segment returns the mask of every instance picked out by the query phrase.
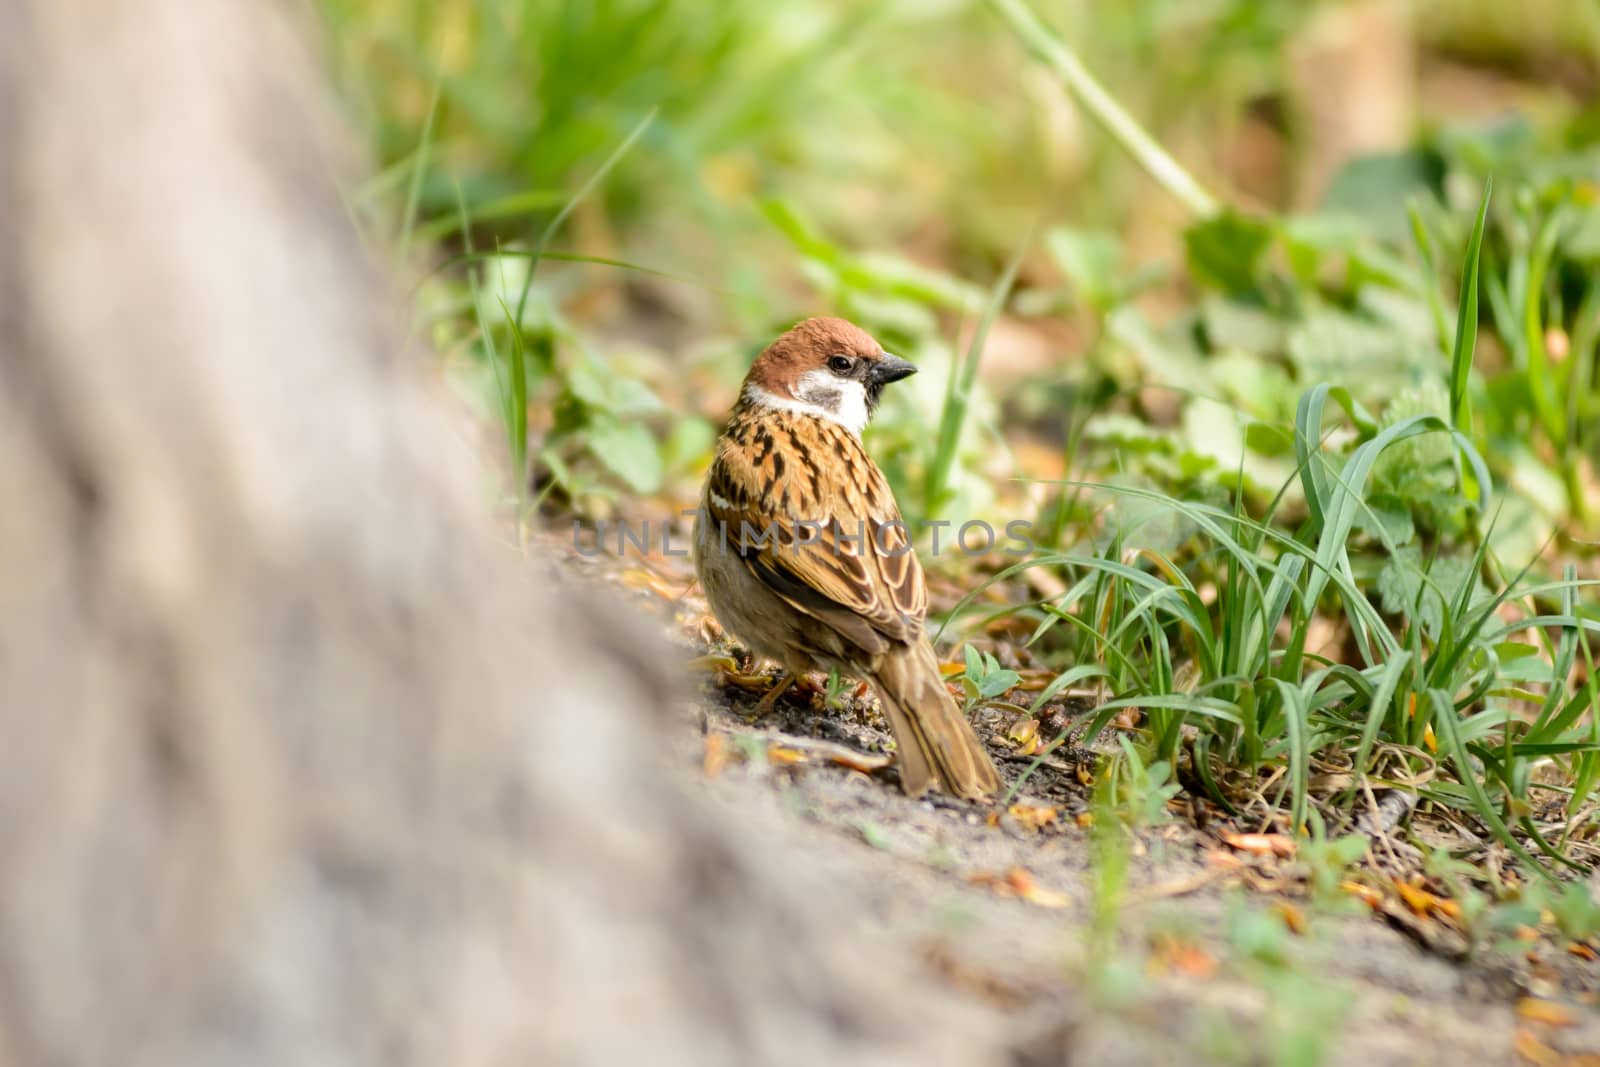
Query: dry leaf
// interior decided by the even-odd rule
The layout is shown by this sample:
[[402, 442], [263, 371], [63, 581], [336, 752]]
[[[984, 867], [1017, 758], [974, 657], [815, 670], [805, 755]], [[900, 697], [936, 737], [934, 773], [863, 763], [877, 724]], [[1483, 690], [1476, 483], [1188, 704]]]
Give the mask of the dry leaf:
[[1514, 1048], [1520, 1060], [1532, 1064], [1536, 1067], [1561, 1067], [1563, 1058], [1559, 1052], [1540, 1041], [1531, 1031], [1523, 1027], [1517, 1027], [1514, 1036]]
[[1426, 917], [1434, 917], [1443, 916], [1457, 921], [1462, 913], [1457, 902], [1440, 897], [1426, 889], [1396, 880], [1395, 886], [1403, 902], [1415, 914]]
[[1039, 887], [1030, 872], [1019, 866], [1012, 866], [1002, 876], [989, 872], [980, 872], [969, 877], [969, 882], [975, 885], [987, 886], [1000, 895], [1015, 897], [1040, 907], [1058, 909], [1070, 906], [1070, 898], [1064, 894]]
[[737, 662], [732, 656], [721, 654], [708, 654], [691, 659], [687, 665], [690, 670], [702, 670], [719, 674], [734, 673], [737, 668]]
[[1420, 916], [1427, 916], [1433, 909], [1434, 896], [1425, 890], [1412, 886], [1405, 882], [1396, 880], [1394, 885], [1401, 899], [1412, 912]]
[[807, 754], [799, 750], [774, 743], [769, 745], [766, 752], [768, 762], [775, 765], [791, 765], [807, 762]]
[[1072, 900], [1066, 894], [1043, 888], [1033, 881], [1032, 876], [1021, 867], [1012, 868], [1012, 874], [1022, 876], [1015, 880], [1015, 887], [1018, 895], [1027, 902], [1039, 907], [1053, 909], [1063, 909], [1070, 906]]
[[774, 681], [770, 676], [760, 673], [745, 674], [738, 671], [735, 666], [718, 667], [716, 671], [718, 682], [752, 692], [766, 692], [773, 687]]
[[1152, 964], [1164, 971], [1204, 980], [1214, 978], [1220, 969], [1219, 961], [1212, 955], [1197, 945], [1173, 938], [1161, 938], [1156, 944], [1150, 959]]
[[1363, 901], [1370, 908], [1375, 911], [1381, 909], [1383, 902], [1383, 897], [1377, 890], [1365, 885], [1351, 881], [1342, 881], [1339, 886], [1342, 891]]
[[681, 587], [669, 582], [652, 572], [639, 568], [630, 568], [622, 572], [620, 578], [623, 585], [636, 591], [648, 592], [661, 599], [676, 600], [684, 594], [685, 590]]
[[1035, 831], [1040, 831], [1057, 823], [1058, 811], [1057, 807], [1017, 803], [1008, 807], [1008, 813], [1021, 824]]
[[1035, 755], [1040, 749], [1039, 721], [1031, 717], [1024, 717], [1015, 722], [1008, 731], [1006, 738], [1017, 746], [1016, 753], [1023, 756]]
[[1007, 732], [1008, 739], [1019, 746], [1023, 750], [1022, 754], [1028, 755], [1037, 750], [1038, 742], [1039, 721], [1031, 717], [1025, 717], [1014, 723]]
[[1579, 958], [1592, 962], [1600, 959], [1600, 954], [1589, 944], [1581, 942], [1572, 942], [1567, 945], [1568, 953]]
[[1274, 909], [1283, 921], [1286, 928], [1296, 935], [1305, 935], [1308, 925], [1304, 912], [1293, 904], [1286, 902], [1278, 902]]
[[729, 749], [726, 736], [720, 733], [709, 733], [704, 740], [703, 773], [709, 777], [715, 777], [725, 769], [729, 759]]
[[891, 757], [844, 750], [835, 751], [830, 749], [826, 755], [830, 763], [869, 775], [889, 765], [892, 761]]
[[1237, 869], [1245, 865], [1242, 860], [1232, 854], [1218, 850], [1208, 850], [1205, 855], [1207, 865], [1214, 868]]
[[1515, 1010], [1518, 1017], [1524, 1020], [1552, 1026], [1564, 1027], [1575, 1025], [1578, 1019], [1571, 1009], [1564, 1005], [1554, 1001], [1533, 997], [1524, 997], [1518, 1000]]
[[1281, 834], [1245, 833], [1247, 834], [1223, 834], [1223, 841], [1237, 850], [1259, 855], [1273, 855], [1281, 857], [1292, 857], [1297, 849], [1293, 839]]

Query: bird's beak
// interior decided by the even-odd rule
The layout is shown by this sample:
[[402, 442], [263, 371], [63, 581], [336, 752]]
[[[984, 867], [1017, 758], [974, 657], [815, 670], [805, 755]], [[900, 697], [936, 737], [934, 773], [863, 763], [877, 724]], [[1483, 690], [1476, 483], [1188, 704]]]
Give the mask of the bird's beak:
[[901, 380], [917, 372], [917, 367], [908, 361], [889, 354], [884, 354], [874, 361], [868, 374], [871, 383], [879, 386]]

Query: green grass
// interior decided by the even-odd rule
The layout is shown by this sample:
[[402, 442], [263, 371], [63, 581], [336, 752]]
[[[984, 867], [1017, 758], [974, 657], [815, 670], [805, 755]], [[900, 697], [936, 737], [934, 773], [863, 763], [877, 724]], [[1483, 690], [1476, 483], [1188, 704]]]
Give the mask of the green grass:
[[[1255, 515], [1239, 491], [1229, 504], [1213, 504], [1122, 483], [1073, 481], [1070, 488], [1104, 498], [1107, 512], [1085, 549], [1046, 553], [1001, 571], [966, 598], [1037, 567], [1058, 571], [1069, 585], [1062, 597], [1010, 608], [1037, 620], [1029, 645], [1070, 666], [1072, 683], [1099, 676], [1112, 693], [1092, 719], [1091, 738], [1124, 708], [1138, 708], [1153, 758], [1187, 765], [1208, 797], [1231, 811], [1286, 809], [1295, 828], [1315, 819], [1351, 825], [1369, 788], [1407, 788], [1442, 764], [1423, 795], [1482, 827], [1529, 867], [1547, 875], [1572, 863], [1561, 847], [1566, 823], [1534, 820], [1549, 786], [1534, 782], [1533, 767], [1554, 762], [1574, 784], [1564, 817], [1593, 784], [1597, 758], [1595, 681], [1572, 688], [1567, 680], [1580, 651], [1587, 667], [1599, 620], [1580, 606], [1593, 601], [1596, 582], [1536, 577], [1534, 560], [1509, 579], [1491, 550], [1497, 482], [1476, 447], [1469, 396], [1477, 331], [1476, 296], [1490, 192], [1487, 184], [1463, 253], [1461, 310], [1447, 368], [1450, 417], [1421, 412], [1384, 423], [1346, 389], [1320, 384], [1300, 396], [1291, 428], [1295, 471]], [[1400, 535], [1378, 510], [1376, 470], [1409, 444], [1443, 438], [1456, 476], [1451, 492], [1467, 521], [1456, 539], [1417, 541], [1417, 516]], [[1349, 784], [1340, 790], [1311, 790], [1311, 764], [1331, 753], [1349, 757]], [[1312, 628], [1333, 621], [1347, 633], [1353, 659], [1326, 659], [1309, 647]], [[1189, 532], [1165, 550], [1140, 543], [1141, 525], [1177, 515]], [[1344, 411], [1349, 444], [1330, 448], [1325, 422], [1329, 399]], [[1195, 666], [1194, 681], [1180, 686], [1181, 665]], [[1264, 778], [1278, 782], [1267, 794], [1254, 788]], [[1533, 254], [1549, 259], [1552, 250], [1540, 242]], [[1403, 463], [1429, 456], [1414, 450]]]
[[[1043, 649], [1064, 629], [1058, 658], [1073, 663], [1072, 680], [1087, 678], [1092, 663], [1116, 696], [1100, 704], [1091, 724], [1091, 737], [1124, 708], [1142, 709], [1155, 758], [1188, 762], [1209, 798], [1232, 811], [1284, 806], [1301, 828], [1314, 808], [1346, 825], [1358, 814], [1362, 787], [1404, 788], [1444, 756], [1446, 774], [1424, 789], [1425, 796], [1482, 824], [1535, 870], [1565, 861], [1548, 828], [1534, 824], [1533, 764], [1554, 759], [1591, 783], [1596, 754], [1594, 681], [1572, 691], [1565, 680], [1578, 648], [1586, 655], [1600, 622], [1580, 615], [1576, 605], [1600, 582], [1516, 580], [1499, 588], [1478, 590], [1474, 579], [1443, 586], [1424, 568], [1410, 574], [1414, 596], [1395, 629], [1352, 573], [1350, 532], [1357, 513], [1372, 514], [1361, 498], [1359, 476], [1384, 448], [1409, 433], [1448, 432], [1422, 417], [1375, 435], [1356, 449], [1320, 488], [1311, 476], [1321, 452], [1310, 452], [1299, 476], [1308, 499], [1322, 498], [1321, 515], [1290, 532], [1232, 510], [1100, 482], [1084, 488], [1156, 503], [1183, 516], [1196, 530], [1184, 560], [1149, 549], [1126, 552], [1128, 530], [1116, 532], [1099, 553], [1047, 553], [998, 574], [1001, 581], [1031, 567], [1052, 567], [1074, 580], [1062, 598], [1027, 609], [1039, 619], [1030, 644]], [[1327, 661], [1307, 648], [1312, 621], [1332, 619], [1347, 625], [1357, 652], [1355, 662]], [[1312, 795], [1309, 769], [1313, 759], [1330, 752], [1351, 754], [1351, 786]], [[1198, 664], [1198, 681], [1187, 691], [1178, 685], [1178, 664]], [[1284, 768], [1274, 793], [1254, 791], [1263, 771]], [[1555, 599], [1560, 609], [1522, 608], [1511, 622], [1500, 618], [1506, 608]], [[1485, 550], [1481, 543], [1465, 575], [1483, 571]], [[1216, 587], [1215, 603], [1206, 603], [1198, 587], [1206, 581]]]

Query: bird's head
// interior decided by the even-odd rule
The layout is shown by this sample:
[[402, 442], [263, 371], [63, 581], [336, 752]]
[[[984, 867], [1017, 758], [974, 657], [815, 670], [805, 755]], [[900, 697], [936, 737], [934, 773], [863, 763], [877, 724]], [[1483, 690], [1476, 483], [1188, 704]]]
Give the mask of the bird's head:
[[802, 321], [772, 342], [756, 359], [746, 379], [742, 398], [745, 403], [807, 414], [831, 420], [859, 434], [876, 407], [884, 386], [917, 372], [912, 363], [888, 354], [866, 331], [840, 318], [812, 318]]

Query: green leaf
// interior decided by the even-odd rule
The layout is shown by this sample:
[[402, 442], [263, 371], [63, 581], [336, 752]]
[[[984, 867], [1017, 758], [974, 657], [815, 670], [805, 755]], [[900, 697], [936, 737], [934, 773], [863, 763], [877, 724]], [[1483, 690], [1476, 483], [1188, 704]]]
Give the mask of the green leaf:
[[1509, 112], [1502, 118], [1486, 123], [1458, 124], [1443, 128], [1437, 138], [1438, 148], [1447, 162], [1457, 164], [1451, 169], [1465, 169], [1480, 173], [1523, 167], [1538, 145], [1538, 133], [1525, 115]]
[[984, 295], [982, 290], [945, 272], [916, 263], [899, 255], [865, 252], [849, 258], [839, 271], [840, 280], [848, 285], [908, 299], [919, 303], [965, 312], [980, 305]]
[[1563, 244], [1563, 253], [1570, 259], [1593, 266], [1600, 263], [1600, 204], [1588, 204], [1580, 207], [1574, 211], [1574, 223]]
[[1213, 294], [1202, 301], [1201, 318], [1207, 340], [1213, 350], [1234, 349], [1259, 355], [1268, 355], [1281, 352], [1286, 341], [1288, 323], [1261, 306]]
[[609, 416], [595, 419], [587, 431], [588, 448], [609, 470], [620, 478], [637, 494], [650, 494], [660, 489], [663, 476], [663, 462], [658, 444], [646, 426], [637, 422], [619, 422]]
[[1368, 233], [1368, 226], [1354, 216], [1314, 213], [1291, 216], [1282, 222], [1281, 231], [1289, 265], [1296, 278], [1307, 287], [1315, 287], [1322, 276], [1324, 267], [1354, 253]]
[[1408, 198], [1420, 193], [1438, 193], [1444, 176], [1444, 162], [1433, 152], [1421, 148], [1396, 153], [1367, 155], [1351, 160], [1334, 177], [1324, 198], [1322, 211], [1357, 215], [1367, 220], [1385, 236], [1397, 240], [1403, 239], [1409, 230], [1405, 208]]
[[1019, 683], [1021, 677], [1017, 672], [1007, 669], [1001, 669], [988, 674], [979, 685], [979, 694], [981, 699], [991, 699], [1004, 693]]
[[655, 414], [664, 410], [661, 401], [644, 383], [635, 379], [620, 376], [612, 370], [593, 360], [583, 359], [574, 364], [566, 374], [565, 383], [569, 392], [591, 410], [610, 414], [617, 417]]
[[1463, 492], [1456, 466], [1456, 451], [1451, 435], [1442, 428], [1448, 417], [1449, 398], [1443, 385], [1432, 380], [1419, 387], [1402, 390], [1385, 409], [1382, 425], [1386, 428], [1423, 414], [1440, 419], [1441, 430], [1396, 441], [1373, 463], [1373, 502], [1403, 508], [1426, 530], [1445, 533], [1459, 532], [1464, 526], [1469, 503]]
[[1370, 847], [1370, 839], [1364, 835], [1355, 834], [1338, 838], [1328, 842], [1328, 853], [1330, 861], [1338, 868], [1347, 868], [1356, 863], [1366, 855]]
[[1119, 450], [1140, 453], [1149, 452], [1172, 453], [1178, 446], [1176, 434], [1170, 429], [1155, 427], [1141, 419], [1124, 412], [1109, 411], [1096, 413], [1086, 421], [1083, 436], [1085, 440], [1109, 445]]
[[1362, 285], [1356, 295], [1358, 306], [1375, 320], [1391, 327], [1421, 348], [1430, 348], [1439, 342], [1428, 300], [1403, 291], [1376, 284]]
[[1575, 941], [1582, 941], [1600, 932], [1600, 904], [1595, 904], [1588, 881], [1579, 881], [1569, 885], [1548, 905], [1559, 927], [1566, 936]]
[[613, 378], [610, 392], [611, 402], [609, 410], [616, 415], [639, 415], [659, 413], [664, 409], [662, 403], [650, 388], [636, 379], [624, 378]]
[[1472, 601], [1480, 600], [1483, 594], [1469, 560], [1451, 556], [1436, 557], [1426, 568], [1422, 562], [1420, 549], [1416, 546], [1406, 546], [1393, 555], [1380, 573], [1377, 584], [1385, 611], [1413, 619], [1432, 640], [1439, 636], [1448, 605], [1455, 603], [1465, 584], [1471, 583], [1473, 587]]
[[1060, 227], [1050, 231], [1045, 237], [1045, 247], [1078, 296], [1092, 306], [1105, 306], [1119, 293], [1120, 281], [1118, 271], [1123, 249], [1120, 239], [1114, 232]]
[[597, 365], [588, 360], [581, 360], [572, 366], [565, 375], [564, 384], [569, 393], [587, 407], [603, 411], [610, 410], [610, 397], [606, 382]]
[[863, 841], [872, 848], [884, 851], [891, 850], [893, 842], [891, 836], [880, 824], [867, 820], [861, 820], [855, 825]]
[[1208, 393], [1212, 385], [1205, 359], [1188, 330], [1157, 330], [1139, 310], [1131, 306], [1123, 306], [1112, 312], [1106, 319], [1105, 334], [1130, 355], [1144, 375], [1158, 384], [1199, 393]]
[[1278, 364], [1236, 350], [1218, 354], [1210, 360], [1211, 373], [1217, 389], [1249, 415], [1266, 420], [1287, 422], [1292, 411], [1293, 385], [1286, 371]]
[[1293, 450], [1293, 432], [1283, 426], [1259, 421], [1251, 421], [1245, 425], [1245, 443], [1250, 451], [1263, 456], [1274, 457], [1291, 455]]
[[1370, 516], [1364, 513], [1357, 517], [1356, 528], [1376, 540], [1404, 546], [1413, 539], [1416, 533], [1410, 510], [1403, 500], [1376, 492], [1368, 501], [1371, 512]]
[[718, 429], [707, 419], [696, 417], [686, 417], [674, 420], [662, 448], [663, 460], [668, 469], [679, 470], [691, 467], [708, 457], [715, 443]]
[[1188, 265], [1197, 280], [1233, 295], [1249, 294], [1258, 288], [1258, 272], [1262, 258], [1273, 238], [1274, 230], [1268, 222], [1248, 217], [1229, 209], [1186, 229], [1185, 236]]
[[800, 252], [823, 263], [837, 266], [845, 255], [836, 245], [828, 241], [800, 212], [790, 201], [779, 199], [769, 199], [761, 203], [761, 211], [766, 217]]
[[1397, 389], [1422, 382], [1434, 369], [1427, 347], [1388, 327], [1333, 308], [1317, 308], [1306, 315], [1291, 331], [1287, 351], [1301, 381], [1335, 381], [1349, 384], [1363, 399], [1373, 401], [1391, 396]]

